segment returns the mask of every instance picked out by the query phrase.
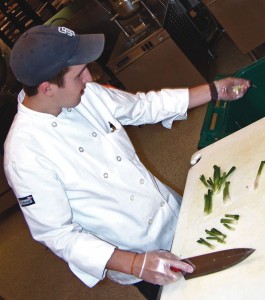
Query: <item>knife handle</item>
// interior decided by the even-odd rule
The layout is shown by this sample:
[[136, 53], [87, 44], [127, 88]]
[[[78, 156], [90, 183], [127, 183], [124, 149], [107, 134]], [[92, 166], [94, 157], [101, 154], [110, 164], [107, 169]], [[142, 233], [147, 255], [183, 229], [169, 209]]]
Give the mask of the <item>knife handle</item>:
[[[186, 272], [176, 267], [170, 266], [170, 269], [175, 272], [181, 272], [183, 275], [187, 273]], [[194, 270], [196, 269], [195, 265], [187, 258], [188, 259], [182, 259], [181, 261], [186, 263], [190, 265], [194, 268]]]
[[170, 269], [175, 272], [181, 272], [181, 269], [174, 267], [171, 266]]

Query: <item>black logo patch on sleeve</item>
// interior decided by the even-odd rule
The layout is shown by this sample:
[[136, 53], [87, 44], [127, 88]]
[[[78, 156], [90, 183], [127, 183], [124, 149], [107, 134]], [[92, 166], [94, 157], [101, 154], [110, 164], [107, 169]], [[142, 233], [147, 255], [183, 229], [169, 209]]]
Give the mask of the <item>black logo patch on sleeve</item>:
[[33, 204], [35, 204], [35, 202], [32, 195], [27, 196], [22, 198], [18, 198], [18, 200], [20, 204], [20, 206], [24, 207], [29, 206]]

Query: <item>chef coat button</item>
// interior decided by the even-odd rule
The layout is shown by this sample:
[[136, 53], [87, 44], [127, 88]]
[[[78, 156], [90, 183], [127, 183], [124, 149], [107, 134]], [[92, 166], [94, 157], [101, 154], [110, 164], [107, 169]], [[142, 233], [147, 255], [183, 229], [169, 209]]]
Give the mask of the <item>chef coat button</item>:
[[70, 112], [73, 110], [70, 108], [68, 108], [67, 111]]
[[103, 174], [104, 178], [108, 178], [108, 173], [105, 173]]
[[131, 195], [130, 198], [131, 201], [135, 200], [134, 199], [134, 195]]
[[165, 204], [164, 200], [163, 202], [160, 203], [162, 204], [160, 204], [162, 208]]
[[57, 127], [57, 123], [56, 122], [52, 122], [52, 127]]
[[121, 161], [123, 159], [119, 156], [117, 156], [117, 161]]
[[140, 182], [140, 184], [144, 184], [144, 179], [141, 179]]
[[84, 152], [84, 148], [80, 147], [79, 146], [79, 151], [82, 152]]
[[149, 225], [153, 224], [152, 223], [152, 219], [149, 219], [148, 222]]
[[96, 137], [97, 135], [96, 131], [95, 133], [94, 131], [92, 134], [93, 137]]

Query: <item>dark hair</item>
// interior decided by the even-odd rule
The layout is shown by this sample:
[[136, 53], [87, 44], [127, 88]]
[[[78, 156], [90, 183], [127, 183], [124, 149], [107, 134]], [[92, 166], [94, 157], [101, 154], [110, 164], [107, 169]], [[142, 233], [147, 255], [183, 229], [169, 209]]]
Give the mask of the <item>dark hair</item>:
[[[49, 82], [55, 84], [59, 87], [64, 87], [64, 75], [68, 72], [69, 68], [70, 67], [65, 67], [55, 76], [50, 80], [46, 80]], [[28, 86], [23, 84], [22, 86], [24, 91], [27, 96], [33, 96], [37, 94], [38, 92], [38, 86]]]

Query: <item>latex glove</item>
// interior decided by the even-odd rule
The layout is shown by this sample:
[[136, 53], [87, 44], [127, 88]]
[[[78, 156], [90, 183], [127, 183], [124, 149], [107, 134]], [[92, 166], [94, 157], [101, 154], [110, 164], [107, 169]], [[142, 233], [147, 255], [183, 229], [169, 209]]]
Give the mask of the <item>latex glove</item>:
[[[182, 272], [175, 272], [170, 269], [171, 266], [189, 273], [193, 272], [194, 268], [190, 265], [179, 260], [177, 256], [176, 256], [170, 252], [162, 250], [158, 250], [156, 251], [152, 251], [140, 254], [138, 254], [136, 264], [134, 268], [135, 271], [133, 275], [142, 279], [145, 281], [155, 284], [161, 285], [165, 285], [176, 281], [182, 277]], [[139, 262], [142, 265], [139, 269]]]
[[217, 89], [218, 95], [218, 99], [223, 100], [236, 100], [244, 96], [248, 89], [251, 85], [250, 81], [245, 79], [240, 78], [226, 77], [228, 78], [221, 79], [214, 82]]

